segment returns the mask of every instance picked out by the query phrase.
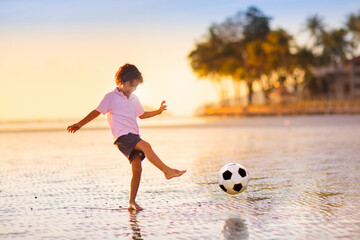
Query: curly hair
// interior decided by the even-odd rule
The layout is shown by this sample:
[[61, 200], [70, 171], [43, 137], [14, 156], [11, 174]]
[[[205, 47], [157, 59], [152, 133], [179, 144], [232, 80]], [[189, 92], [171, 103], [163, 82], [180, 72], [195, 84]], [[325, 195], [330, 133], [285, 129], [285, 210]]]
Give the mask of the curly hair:
[[115, 80], [117, 85], [122, 84], [128, 81], [139, 80], [140, 80], [141, 84], [143, 82], [143, 78], [140, 71], [138, 70], [136, 66], [128, 63], [125, 64], [119, 68], [115, 75]]

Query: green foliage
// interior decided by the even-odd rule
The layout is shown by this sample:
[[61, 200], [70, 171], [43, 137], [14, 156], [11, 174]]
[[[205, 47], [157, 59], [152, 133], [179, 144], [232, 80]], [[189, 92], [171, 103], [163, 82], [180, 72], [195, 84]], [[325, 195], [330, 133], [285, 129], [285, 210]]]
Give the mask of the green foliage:
[[[312, 72], [314, 67], [332, 64], [336, 64], [346, 61], [351, 57], [359, 44], [360, 28], [360, 13], [350, 15], [345, 28], [326, 31], [324, 19], [317, 15], [310, 16], [306, 21], [306, 28], [313, 39], [310, 45], [301, 47], [296, 45], [292, 36], [283, 29], [270, 30], [270, 22], [271, 18], [255, 7], [249, 7], [246, 12], [239, 12], [219, 24], [212, 24], [204, 41], [197, 43], [195, 49], [191, 51], [188, 57], [192, 70], [201, 78], [205, 78], [220, 84], [223, 77], [230, 77], [234, 84], [235, 96], [239, 96], [238, 82], [246, 82], [248, 87], [248, 101], [251, 105], [252, 93], [252, 86], [254, 81], [263, 82], [262, 86], [266, 96], [274, 86], [274, 81], [278, 83], [277, 86], [283, 87], [289, 78], [293, 79], [294, 89], [298, 89], [298, 85], [303, 82], [310, 92], [315, 92], [317, 84]], [[350, 42], [349, 33], [353, 35]], [[299, 80], [301, 75], [304, 80]], [[220, 96], [224, 96], [222, 91]]]
[[351, 43], [353, 48], [356, 49], [359, 47], [360, 41], [360, 12], [359, 10], [357, 14], [355, 14], [353, 13], [349, 15], [346, 23], [346, 27], [347, 31], [351, 33], [352, 37], [352, 41]]
[[244, 35], [244, 40], [247, 42], [255, 41], [260, 40], [264, 40], [269, 32], [270, 31], [269, 22], [271, 18], [264, 15], [260, 10], [255, 7], [250, 7], [245, 13]]
[[350, 41], [346, 40], [347, 31], [344, 29], [338, 29], [327, 32], [323, 32], [321, 42], [322, 43], [323, 49], [321, 54], [319, 57], [321, 60], [321, 65], [329, 65], [333, 63], [337, 64], [342, 62], [346, 62], [346, 61], [351, 54], [352, 53]]

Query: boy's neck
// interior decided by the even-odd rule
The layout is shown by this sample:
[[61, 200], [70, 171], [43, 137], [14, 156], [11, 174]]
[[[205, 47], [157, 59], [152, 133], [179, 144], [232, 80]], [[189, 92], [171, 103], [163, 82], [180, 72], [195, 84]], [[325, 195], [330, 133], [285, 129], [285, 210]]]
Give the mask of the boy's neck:
[[129, 97], [131, 94], [132, 93], [127, 93], [123, 91], [122, 87], [118, 86], [117, 88], [120, 93], [121, 91], [124, 95], [124, 97], [125, 95], [128, 99]]

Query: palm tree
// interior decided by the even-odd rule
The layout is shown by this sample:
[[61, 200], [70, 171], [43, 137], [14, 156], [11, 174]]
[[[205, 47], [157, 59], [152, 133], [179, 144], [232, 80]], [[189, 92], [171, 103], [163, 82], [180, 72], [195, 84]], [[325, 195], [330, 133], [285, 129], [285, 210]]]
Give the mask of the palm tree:
[[351, 43], [351, 42], [346, 39], [347, 32], [345, 29], [341, 28], [342, 29], [337, 29], [324, 33], [323, 34], [321, 40], [323, 47], [322, 53], [320, 57], [321, 63], [324, 65], [337, 64], [346, 62], [351, 54], [352, 54]]
[[321, 17], [316, 14], [315, 15], [309, 16], [306, 20], [306, 25], [305, 23], [306, 28], [310, 33], [311, 36], [314, 40], [313, 44], [309, 47], [312, 47], [315, 51], [321, 44], [321, 37], [325, 30], [324, 18]]
[[346, 23], [346, 27], [348, 31], [352, 34], [352, 47], [355, 52], [358, 48], [360, 43], [360, 10], [357, 15], [355, 14], [351, 14], [349, 15]]
[[[299, 72], [294, 69], [299, 69], [301, 74], [301, 72], [305, 73], [303, 77], [304, 79], [303, 83], [305, 88], [309, 90], [310, 94], [316, 94], [320, 87], [318, 81], [313, 76], [313, 67], [315, 64], [315, 57], [312, 51], [309, 49], [305, 47], [297, 47], [297, 51], [296, 52], [291, 58], [291, 64], [295, 71], [293, 71], [294, 73]], [[299, 82], [296, 80], [297, 76], [294, 76], [295, 74], [292, 75], [296, 79], [295, 84], [295, 91], [297, 91]]]

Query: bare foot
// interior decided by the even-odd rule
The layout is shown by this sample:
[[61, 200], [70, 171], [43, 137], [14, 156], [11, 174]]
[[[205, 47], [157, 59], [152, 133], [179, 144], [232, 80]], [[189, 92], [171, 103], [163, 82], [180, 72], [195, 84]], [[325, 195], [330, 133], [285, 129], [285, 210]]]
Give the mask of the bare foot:
[[175, 169], [171, 169], [167, 172], [163, 174], [165, 174], [165, 178], [168, 180], [175, 177], [179, 177], [185, 173], [187, 171], [185, 170], [179, 170]]
[[134, 202], [135, 203], [130, 203], [129, 201], [129, 205], [128, 210], [131, 211], [131, 210], [140, 211], [144, 209], [138, 205], [138, 204]]

